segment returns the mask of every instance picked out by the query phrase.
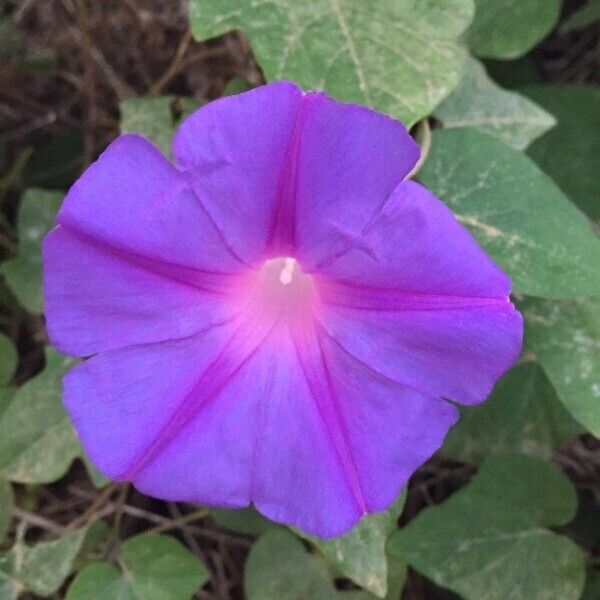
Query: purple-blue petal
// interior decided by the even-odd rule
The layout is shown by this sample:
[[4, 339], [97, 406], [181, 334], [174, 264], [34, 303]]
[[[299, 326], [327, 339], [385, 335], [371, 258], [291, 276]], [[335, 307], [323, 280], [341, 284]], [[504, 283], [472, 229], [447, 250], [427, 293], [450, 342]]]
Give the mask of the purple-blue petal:
[[238, 508], [252, 502], [266, 516], [327, 538], [344, 532], [366, 514], [387, 508], [416, 468], [437, 449], [459, 413], [445, 397], [471, 405], [484, 399], [497, 379], [516, 359], [521, 348], [522, 318], [509, 301], [510, 281], [440, 201], [418, 184], [403, 180], [417, 160], [419, 150], [401, 123], [362, 107], [339, 103], [318, 92], [304, 93], [292, 83], [278, 82], [206, 105], [183, 122], [173, 142], [176, 167], [140, 136], [122, 136], [109, 147], [72, 187], [58, 216], [59, 225], [45, 238], [43, 250], [46, 313], [51, 341], [67, 354], [93, 357], [72, 370], [65, 379], [65, 405], [93, 462], [110, 478], [132, 481], [141, 490], [159, 498]]

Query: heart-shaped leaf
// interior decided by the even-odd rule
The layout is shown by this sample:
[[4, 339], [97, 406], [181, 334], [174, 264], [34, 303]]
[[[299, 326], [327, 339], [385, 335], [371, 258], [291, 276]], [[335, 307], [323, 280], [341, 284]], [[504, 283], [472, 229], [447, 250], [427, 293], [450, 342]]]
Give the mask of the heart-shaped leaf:
[[597, 299], [557, 302], [552, 302], [530, 298], [519, 305], [526, 319], [525, 347], [543, 367], [564, 405], [577, 420], [596, 436], [600, 436], [600, 303]]
[[120, 560], [121, 571], [115, 567], [106, 563], [94, 563], [84, 568], [74, 580], [66, 596], [66, 600], [187, 600], [210, 579], [210, 575], [203, 565], [179, 542], [170, 536], [146, 533], [129, 539], [122, 544]]
[[73, 365], [73, 361], [48, 348], [46, 366], [42, 372], [19, 388], [0, 415], [0, 476], [21, 483], [34, 483], [51, 482], [61, 477], [68, 469], [74, 458], [80, 456], [81, 447], [67, 415], [62, 405], [62, 375]]
[[570, 540], [545, 528], [565, 524], [573, 517], [576, 507], [575, 491], [567, 478], [549, 463], [537, 458], [517, 455], [494, 456], [484, 463], [474, 480], [443, 503], [426, 509], [390, 538], [389, 549], [439, 585], [453, 590], [466, 600], [494, 600], [543, 598], [547, 600], [577, 600], [581, 595], [585, 578], [583, 552]]
[[418, 177], [453, 209], [458, 220], [468, 228], [497, 263], [511, 276], [514, 291], [546, 298], [568, 298], [600, 294], [600, 240], [592, 230], [591, 224], [550, 179], [526, 156], [492, 137], [469, 128], [433, 132], [431, 152]]
[[249, 0], [192, 0], [190, 7], [190, 23], [195, 36], [201, 40], [219, 35], [235, 28], [243, 29], [268, 80], [292, 79], [306, 89], [323, 89], [339, 99], [368, 105], [395, 116], [410, 125], [429, 113], [458, 84], [466, 54], [457, 39], [469, 25], [473, 12], [473, 0], [360, 0], [275, 0], [268, 2]]
[[558, 20], [563, 0], [475, 0], [475, 15], [467, 36], [471, 50], [478, 56], [487, 58], [512, 59], [522, 56], [548, 34]]
[[517, 93], [502, 89], [489, 78], [483, 66], [474, 59], [470, 59], [462, 80], [457, 88], [435, 111], [435, 115], [443, 124], [445, 128], [471, 127], [499, 138], [507, 144], [519, 150], [523, 150], [535, 139], [554, 126], [555, 120], [550, 114], [525, 97]]
[[534, 362], [525, 362], [518, 365], [509, 371], [496, 385], [490, 397], [479, 406], [462, 408], [460, 421], [449, 432], [441, 452], [445, 455], [460, 461], [478, 463], [491, 454], [518, 452], [549, 458], [561, 445], [583, 432], [582, 428], [571, 416], [559, 400], [554, 389], [539, 365]]

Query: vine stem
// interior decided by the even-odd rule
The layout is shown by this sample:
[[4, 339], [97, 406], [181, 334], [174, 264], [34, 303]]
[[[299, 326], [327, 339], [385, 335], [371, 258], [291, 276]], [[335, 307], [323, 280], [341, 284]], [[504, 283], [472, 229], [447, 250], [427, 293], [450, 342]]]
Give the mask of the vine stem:
[[427, 117], [416, 123], [414, 137], [420, 147], [421, 151], [419, 159], [411, 171], [407, 176], [406, 179], [414, 179], [424, 164], [429, 154], [431, 146], [431, 128]]

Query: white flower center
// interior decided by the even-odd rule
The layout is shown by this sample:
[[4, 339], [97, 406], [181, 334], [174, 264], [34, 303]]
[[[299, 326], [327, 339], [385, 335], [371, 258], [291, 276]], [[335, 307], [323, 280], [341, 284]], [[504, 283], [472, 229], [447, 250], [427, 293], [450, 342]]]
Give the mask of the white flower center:
[[284, 316], [293, 320], [303, 319], [309, 315], [314, 307], [316, 290], [312, 275], [303, 273], [296, 258], [283, 256], [265, 261], [261, 269], [251, 274], [246, 289], [248, 306], [252, 313], [257, 316], [261, 315], [269, 320], [274, 316], [278, 318]]
[[[294, 277], [294, 271], [298, 269], [297, 261], [293, 258], [289, 257], [283, 258], [284, 263], [279, 275], [279, 281], [284, 285], [289, 285], [292, 281]], [[282, 260], [280, 259], [274, 259], [277, 260]]]

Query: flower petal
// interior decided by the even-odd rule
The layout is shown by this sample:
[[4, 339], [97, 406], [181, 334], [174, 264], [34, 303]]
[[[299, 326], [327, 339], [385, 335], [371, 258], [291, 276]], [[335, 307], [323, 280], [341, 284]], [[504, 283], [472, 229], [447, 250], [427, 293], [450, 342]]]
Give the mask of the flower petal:
[[[103, 473], [114, 479], [131, 470], [132, 464], [138, 454], [151, 443], [196, 384], [200, 376], [223, 345], [226, 338], [224, 326], [216, 326], [186, 338], [130, 347], [100, 353], [75, 367], [64, 377], [64, 402], [83, 444], [94, 462]], [[194, 453], [190, 447], [186, 453]]]
[[[380, 375], [352, 357], [318, 325], [293, 332], [293, 338], [298, 358], [312, 398], [324, 427], [324, 434], [331, 442], [345, 475], [347, 484], [362, 515], [386, 509], [392, 503], [415, 470], [439, 448], [448, 430], [458, 418], [458, 410], [448, 403], [433, 399]], [[276, 445], [272, 445], [270, 455], [272, 462], [277, 462]], [[326, 528], [318, 532], [321, 536], [339, 533]]]
[[319, 535], [339, 534], [353, 525], [361, 515], [315, 400], [311, 394], [287, 332], [279, 330], [248, 336], [231, 325], [185, 339], [103, 353], [81, 364], [65, 377], [65, 404], [88, 453], [104, 474], [116, 479], [130, 479], [142, 492], [161, 498], [227, 507], [242, 507], [253, 501], [262, 512], [273, 519], [296, 524]]
[[441, 445], [448, 430], [458, 420], [458, 410], [449, 403], [429, 397], [384, 377], [353, 358], [333, 339], [326, 334], [319, 334], [323, 363], [328, 370], [332, 391], [338, 403], [340, 418], [347, 433], [349, 449], [353, 456], [368, 512], [376, 512], [388, 508], [411, 476]]
[[398, 185], [385, 204], [370, 222], [365, 222], [362, 229], [353, 240], [349, 240], [345, 251], [319, 266], [319, 275], [350, 282], [354, 285], [371, 286], [384, 289], [440, 296], [494, 298], [506, 300], [510, 292], [510, 280], [479, 246], [475, 239], [455, 218], [451, 211], [427, 189], [415, 182], [405, 181]]
[[[288, 337], [274, 333], [228, 383], [218, 396], [214, 397], [175, 439], [136, 475], [134, 482], [139, 489], [151, 495], [223, 507], [242, 507], [252, 501], [261, 512], [273, 520], [296, 525], [310, 532], [327, 536], [341, 533], [357, 522], [361, 514], [317, 405], [311, 394]], [[207, 383], [202, 376], [198, 389]]]
[[[69, 191], [57, 217], [59, 224], [81, 236], [129, 253], [195, 269], [228, 272], [239, 270], [242, 265], [232, 254], [191, 189], [185, 177], [149, 142], [140, 136], [128, 134], [118, 137], [83, 174]], [[182, 226], [186, 232], [182, 236]]]
[[318, 277], [324, 308], [320, 317], [324, 327], [350, 354], [384, 375], [432, 397], [443, 397], [470, 404], [483, 400], [489, 393], [495, 381], [518, 357], [522, 340], [522, 319], [508, 299], [510, 280], [479, 247], [474, 239], [454, 218], [449, 210], [421, 185], [404, 181], [396, 189], [380, 213], [364, 230], [354, 246], [321, 266]]
[[363, 228], [381, 209], [390, 194], [414, 166], [419, 156], [419, 148], [400, 122], [361, 106], [341, 103], [319, 93], [309, 93], [305, 96], [300, 129], [300, 141], [298, 145], [295, 188], [296, 240], [299, 258], [307, 270], [312, 270], [315, 265], [343, 250], [354, 237], [360, 235]]
[[364, 514], [385, 509], [392, 502], [413, 471], [437, 449], [458, 413], [449, 403], [430, 399], [377, 374], [349, 356], [338, 344], [312, 327], [291, 336], [285, 325], [250, 331], [240, 322], [210, 329], [190, 338], [102, 353], [73, 369], [65, 379], [65, 404], [87, 451], [102, 472], [114, 479], [131, 479], [139, 490], [156, 497], [226, 507], [242, 507], [252, 502], [270, 519], [296, 525], [310, 533], [324, 537], [339, 535], [355, 525]]
[[303, 94], [296, 85], [286, 82], [277, 82], [256, 88], [243, 94], [231, 96], [214, 101], [196, 111], [182, 123], [173, 140], [173, 149], [177, 162], [187, 173], [199, 199], [229, 244], [244, 261], [252, 263], [263, 259], [288, 159], [288, 152]]
[[485, 399], [496, 381], [516, 360], [520, 352], [522, 336], [522, 317], [508, 301], [497, 305], [461, 308], [439, 308], [384, 310], [330, 307], [323, 309], [322, 322], [325, 329], [350, 355], [381, 374], [431, 397], [451, 399], [466, 404], [474, 404]]
[[142, 258], [79, 238], [60, 225], [45, 237], [43, 245], [45, 310], [49, 335], [53, 344], [64, 353], [79, 356], [88, 356], [100, 351], [132, 345], [188, 336], [210, 325], [230, 319], [236, 309], [221, 291], [228, 279], [224, 276], [214, 277], [170, 264]]

